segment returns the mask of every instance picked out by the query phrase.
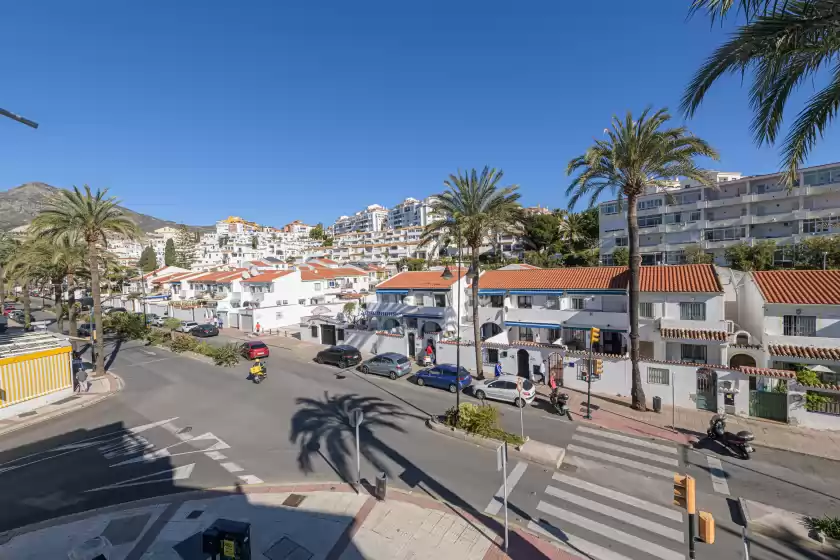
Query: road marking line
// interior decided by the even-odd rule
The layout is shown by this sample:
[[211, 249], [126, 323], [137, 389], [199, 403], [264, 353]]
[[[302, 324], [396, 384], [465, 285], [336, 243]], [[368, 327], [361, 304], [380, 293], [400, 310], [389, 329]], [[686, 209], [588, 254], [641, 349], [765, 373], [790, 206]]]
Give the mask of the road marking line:
[[609, 450], [634, 456], [640, 458], [676, 467], [679, 466], [679, 459], [668, 457], [664, 457], [655, 454], [642, 451], [629, 447], [602, 441], [592, 438], [575, 434], [572, 439], [585, 444]]
[[[83, 491], [86, 493], [104, 490], [108, 490], [154, 483], [167, 482], [172, 482], [189, 478], [194, 468], [195, 463], [181, 466], [171, 469], [134, 478], [121, 482], [110, 485]], [[171, 476], [152, 480], [146, 480], [150, 478], [171, 473]]]
[[594, 429], [586, 426], [578, 426], [577, 431], [586, 433], [600, 437], [620, 441], [669, 453], [677, 454], [678, 450], [676, 447], [658, 444], [645, 440], [635, 438], [628, 436], [606, 431]]
[[148, 355], [154, 356], [158, 355], [156, 353], [148, 350], [143, 350], [144, 353]]
[[661, 546], [595, 521], [586, 518], [569, 511], [551, 505], [541, 501], [537, 506], [537, 510], [584, 529], [598, 534], [617, 542], [664, 560], [685, 560], [684, 554]]
[[235, 463], [231, 462], [224, 462], [219, 465], [229, 472], [233, 473], [240, 472], [244, 470], [244, 468]]
[[646, 464], [601, 452], [589, 449], [572, 444], [567, 446], [567, 450], [573, 452], [618, 464], [645, 472], [662, 476], [669, 478], [673, 477], [675, 471], [665, 469], [655, 466]]
[[252, 475], [239, 475], [240, 479], [247, 484], [260, 484], [264, 482], [263, 480], [256, 476]]
[[600, 514], [651, 532], [681, 543], [684, 543], [684, 536], [682, 531], [663, 526], [660, 521], [650, 521], [640, 517], [575, 494], [570, 493], [548, 485], [545, 491], [546, 494], [560, 499], [567, 503], [575, 504], [579, 506]]
[[131, 367], [142, 366], [172, 359], [173, 358], [166, 357], [164, 358], [160, 358], [152, 360], [146, 360], [148, 361], [126, 364], [125, 363], [125, 367]]
[[529, 521], [528, 525], [528, 529], [534, 532], [542, 535], [556, 542], [565, 550], [573, 554], [578, 554], [583, 553], [588, 558], [595, 560], [631, 560], [627, 557], [589, 542], [563, 531], [551, 524], [545, 521], [538, 523], [534, 521]]
[[730, 495], [730, 492], [721, 461], [717, 457], [707, 456], [707, 461], [712, 482], [715, 491], [725, 495]]
[[211, 451], [209, 452], [205, 452], [205, 455], [214, 460], [219, 461], [223, 460], [227, 458], [225, 455], [217, 451]]
[[678, 522], [683, 522], [683, 517], [681, 512], [666, 507], [651, 503], [635, 497], [579, 479], [574, 478], [558, 472], [555, 472], [551, 478], [556, 481], [614, 500]]
[[[519, 481], [523, 475], [527, 467], [527, 462], [520, 461], [515, 466], [507, 477], [507, 484], [508, 496], [509, 496], [514, 487]], [[504, 484], [502, 484], [484, 511], [491, 515], [497, 514], [502, 508], [504, 500]]]

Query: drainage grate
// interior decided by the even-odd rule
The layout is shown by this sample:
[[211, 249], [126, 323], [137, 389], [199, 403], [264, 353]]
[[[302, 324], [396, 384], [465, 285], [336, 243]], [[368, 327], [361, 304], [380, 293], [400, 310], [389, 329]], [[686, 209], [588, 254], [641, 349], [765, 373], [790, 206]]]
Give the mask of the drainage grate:
[[81, 397], [78, 396], [72, 396], [50, 403], [53, 405], [59, 405], [67, 403], [77, 399]]
[[284, 500], [283, 505], [296, 508], [302, 503], [306, 496], [292, 493]]
[[202, 515], [203, 514], [203, 510], [195, 510], [191, 512], [185, 517], [188, 519], [196, 519]]
[[37, 411], [30, 411], [18, 415], [19, 418], [22, 418], [32, 416], [37, 414]]

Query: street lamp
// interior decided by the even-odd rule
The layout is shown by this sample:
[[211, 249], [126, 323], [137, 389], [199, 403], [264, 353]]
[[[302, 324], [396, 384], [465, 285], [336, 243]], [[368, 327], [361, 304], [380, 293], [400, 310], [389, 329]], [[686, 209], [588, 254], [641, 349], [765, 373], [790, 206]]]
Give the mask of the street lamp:
[[5, 116], [11, 119], [26, 125], [34, 129], [37, 129], [39, 125], [37, 123], [19, 115], [10, 112], [4, 109], [0, 108], [0, 115]]

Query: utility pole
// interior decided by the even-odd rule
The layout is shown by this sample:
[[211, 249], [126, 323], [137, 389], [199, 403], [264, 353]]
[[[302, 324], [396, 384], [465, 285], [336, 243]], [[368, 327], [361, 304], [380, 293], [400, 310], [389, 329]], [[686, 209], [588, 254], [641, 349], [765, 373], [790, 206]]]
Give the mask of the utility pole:
[[24, 117], [10, 112], [4, 109], [0, 108], [0, 115], [4, 116], [28, 126], [36, 130], [39, 126], [39, 124]]
[[585, 419], [590, 420], [592, 419], [591, 414], [591, 386], [592, 378], [595, 372], [595, 366], [593, 357], [594, 348], [594, 344], [600, 340], [600, 329], [598, 328], [592, 327], [590, 333], [589, 354], [588, 363], [587, 386], [587, 407]]

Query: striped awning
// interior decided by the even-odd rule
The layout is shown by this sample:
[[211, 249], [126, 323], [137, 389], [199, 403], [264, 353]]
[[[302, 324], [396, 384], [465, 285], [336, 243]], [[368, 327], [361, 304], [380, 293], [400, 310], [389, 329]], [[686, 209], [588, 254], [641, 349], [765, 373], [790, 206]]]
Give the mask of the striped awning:
[[519, 322], [510, 321], [505, 321], [505, 326], [513, 326], [529, 328], [540, 328], [553, 329], [561, 328], [561, 324], [545, 323]]
[[479, 289], [479, 295], [504, 295], [506, 294], [506, 290], [500, 289]]
[[404, 289], [376, 289], [376, 293], [393, 294], [408, 294], [410, 290]]
[[390, 311], [374, 311], [366, 310], [365, 313], [368, 316], [378, 316], [389, 317], [402, 315], [401, 313]]
[[567, 295], [623, 295], [627, 293], [623, 290], [582, 290], [579, 289], [575, 290], [566, 290]]
[[561, 290], [510, 290], [510, 295], [547, 295], [562, 296], [564, 292]]

